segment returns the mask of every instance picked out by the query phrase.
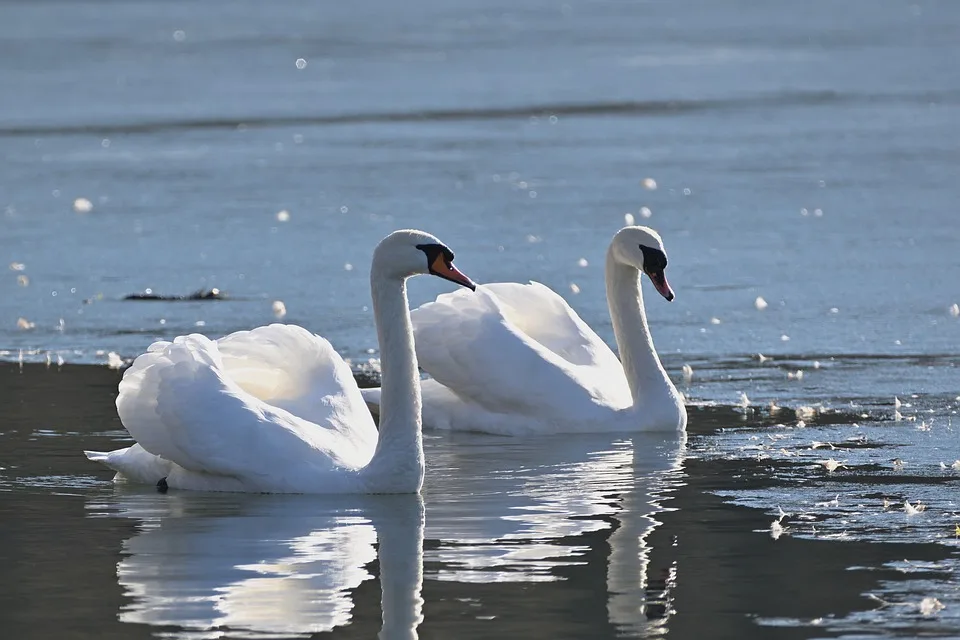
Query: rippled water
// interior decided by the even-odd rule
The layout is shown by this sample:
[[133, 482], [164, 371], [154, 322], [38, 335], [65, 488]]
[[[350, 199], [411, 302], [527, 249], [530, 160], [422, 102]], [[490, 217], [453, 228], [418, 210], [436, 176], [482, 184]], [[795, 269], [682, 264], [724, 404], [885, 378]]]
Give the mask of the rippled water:
[[[65, 366], [61, 371], [31, 365], [4, 369], [3, 405], [18, 408], [4, 419], [0, 477], [0, 556], [5, 578], [0, 585], [0, 610], [10, 637], [40, 637], [59, 628], [70, 637], [296, 637], [329, 630], [345, 637], [407, 637], [415, 627], [421, 637], [639, 637], [671, 633], [684, 637], [768, 637], [768, 626], [782, 627], [787, 637], [819, 637], [877, 631], [950, 637], [959, 625], [955, 525], [960, 516], [955, 490], [960, 470], [933, 471], [908, 462], [899, 470], [887, 461], [906, 449], [895, 427], [872, 419], [852, 427], [853, 414], [826, 413], [810, 416], [806, 427], [776, 425], [771, 417], [712, 406], [693, 410], [687, 444], [639, 436], [559, 437], [537, 440], [468, 435], [426, 437], [428, 472], [423, 496], [280, 496], [157, 492], [148, 488], [111, 484], [110, 475], [78, 455], [81, 448], [108, 448], [126, 440], [111, 403], [118, 375], [104, 368]], [[830, 455], [846, 465], [829, 474], [819, 463]], [[925, 615], [919, 610], [926, 597], [947, 607]], [[913, 516], [902, 512], [903, 501], [930, 505]], [[810, 450], [811, 438], [837, 447]]]
[[[957, 565], [960, 321], [949, 310], [960, 298], [955, 221], [960, 111], [960, 6], [948, 1], [756, 2], [364, 2], [337, 5], [241, 2], [5, 2], [0, 12], [0, 342], [0, 407], [0, 619], [15, 637], [294, 635], [329, 629], [360, 637], [418, 627], [422, 637], [677, 635], [681, 637], [783, 637], [958, 635]], [[288, 320], [324, 334], [357, 366], [377, 357], [367, 284], [369, 254], [379, 238], [398, 226], [428, 228], [455, 249], [459, 266], [479, 282], [537, 279], [560, 291], [602, 336], [612, 338], [602, 285], [602, 252], [627, 213], [663, 233], [676, 302], [647, 302], [658, 350], [691, 404], [691, 440], [682, 451], [663, 442], [427, 437], [428, 479], [422, 502], [253, 496], [164, 496], [115, 486], [78, 452], [127, 441], [112, 405], [118, 373], [102, 367], [72, 367], [133, 358], [153, 340], [197, 330], [214, 336], [273, 321], [273, 301], [284, 301]], [[217, 302], [132, 302], [122, 297], [148, 289], [177, 296], [215, 286], [228, 296]], [[450, 287], [421, 277], [410, 284], [414, 304]]]

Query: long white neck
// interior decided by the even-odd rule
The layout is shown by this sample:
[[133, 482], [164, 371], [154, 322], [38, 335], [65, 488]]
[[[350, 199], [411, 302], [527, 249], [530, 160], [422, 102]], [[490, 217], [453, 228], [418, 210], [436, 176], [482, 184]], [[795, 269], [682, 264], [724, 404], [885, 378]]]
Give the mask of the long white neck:
[[412, 327], [404, 279], [384, 277], [375, 260], [371, 272], [371, 288], [374, 314], [381, 356], [381, 395], [379, 436], [375, 453], [366, 470], [368, 475], [378, 485], [370, 488], [379, 493], [410, 493], [420, 491], [424, 473], [424, 459], [421, 428], [421, 394]]
[[657, 394], [674, 393], [674, 388], [657, 355], [646, 319], [638, 269], [620, 262], [615, 258], [613, 244], [607, 251], [605, 269], [606, 294], [615, 337], [618, 345], [620, 358], [632, 395], [634, 407], [639, 408], [647, 398]]
[[423, 563], [424, 507], [420, 495], [405, 496], [391, 496], [389, 511], [377, 522], [378, 558], [380, 573], [382, 624], [378, 637], [382, 640], [416, 640], [418, 636], [418, 627], [423, 621], [423, 600], [422, 595]]

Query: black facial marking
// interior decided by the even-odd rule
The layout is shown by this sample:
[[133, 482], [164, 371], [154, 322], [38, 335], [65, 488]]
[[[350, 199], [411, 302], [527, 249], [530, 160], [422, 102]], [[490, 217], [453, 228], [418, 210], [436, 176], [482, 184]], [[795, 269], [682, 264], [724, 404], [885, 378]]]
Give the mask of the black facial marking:
[[661, 250], [645, 246], [646, 245], [639, 245], [644, 257], [644, 271], [663, 271], [667, 265], [667, 259], [665, 254]]
[[442, 255], [446, 264], [449, 265], [454, 261], [454, 254], [447, 246], [440, 244], [433, 243], [431, 244], [419, 244], [415, 246], [425, 253], [432, 272], [432, 266], [438, 257]]

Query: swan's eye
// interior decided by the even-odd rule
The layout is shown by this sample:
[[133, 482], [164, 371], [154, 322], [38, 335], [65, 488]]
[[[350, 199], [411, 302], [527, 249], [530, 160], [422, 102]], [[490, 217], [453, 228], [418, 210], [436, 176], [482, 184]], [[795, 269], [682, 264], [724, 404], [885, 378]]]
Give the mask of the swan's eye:
[[435, 275], [475, 291], [477, 285], [453, 265], [454, 253], [444, 245], [435, 243], [418, 245], [417, 248], [424, 252], [428, 260], [428, 273]]
[[422, 251], [426, 255], [429, 265], [435, 265], [438, 260], [442, 260], [445, 265], [450, 266], [454, 259], [454, 253], [447, 247], [441, 244], [422, 244], [416, 245], [416, 248]]
[[645, 246], [641, 244], [639, 247], [643, 254], [643, 268], [647, 271], [661, 271], [665, 269], [667, 265], [667, 260], [666, 256], [662, 250]]

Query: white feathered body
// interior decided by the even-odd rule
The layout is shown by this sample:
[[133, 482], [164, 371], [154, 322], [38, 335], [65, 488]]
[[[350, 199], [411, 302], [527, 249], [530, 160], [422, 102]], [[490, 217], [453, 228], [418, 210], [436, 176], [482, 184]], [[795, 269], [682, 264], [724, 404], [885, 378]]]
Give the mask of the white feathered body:
[[375, 452], [378, 433], [349, 368], [329, 342], [298, 326], [274, 324], [212, 340], [196, 334], [156, 343], [134, 361], [120, 382], [117, 406], [121, 420], [137, 444], [111, 453], [87, 452], [87, 456], [118, 471], [121, 479], [152, 484], [165, 477], [169, 488], [219, 491], [341, 493], [371, 490], [363, 471]]
[[112, 453], [86, 452], [87, 456], [118, 471], [120, 478], [156, 484], [164, 478], [166, 488], [255, 492], [326, 493], [419, 493], [426, 468], [422, 444], [420, 387], [406, 288], [407, 278], [429, 273], [471, 289], [476, 285], [453, 265], [453, 252], [429, 233], [403, 228], [386, 236], [375, 248], [371, 262], [370, 283], [374, 317], [382, 358], [385, 410], [378, 430], [349, 368], [328, 342], [300, 327], [278, 324], [235, 333], [215, 341], [198, 334], [155, 343], [124, 374], [117, 401], [118, 414], [137, 445]]
[[[506, 435], [630, 431], [643, 429], [652, 424], [674, 430], [685, 427], [686, 415], [682, 399], [674, 387], [650, 389], [652, 396], [636, 406], [619, 358], [559, 295], [540, 283], [498, 283], [483, 285], [468, 296], [457, 290], [411, 311], [418, 361], [431, 378], [422, 382], [424, 428], [475, 431]], [[375, 411], [379, 401], [379, 389], [363, 389], [364, 398]]]

